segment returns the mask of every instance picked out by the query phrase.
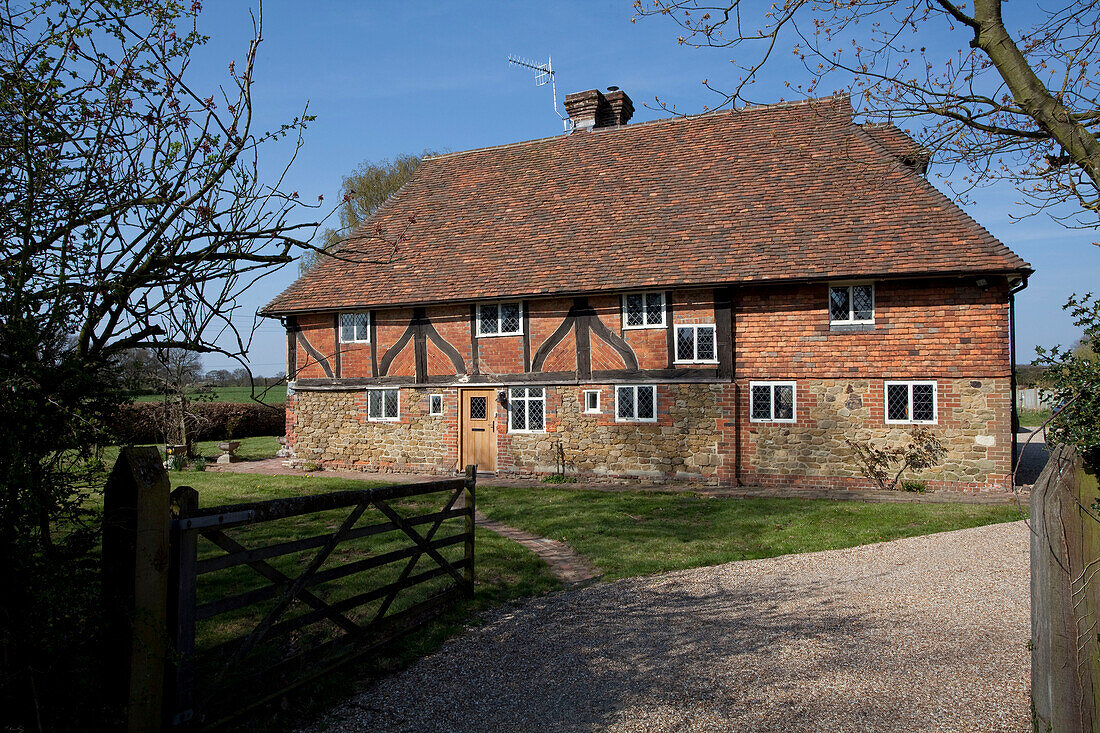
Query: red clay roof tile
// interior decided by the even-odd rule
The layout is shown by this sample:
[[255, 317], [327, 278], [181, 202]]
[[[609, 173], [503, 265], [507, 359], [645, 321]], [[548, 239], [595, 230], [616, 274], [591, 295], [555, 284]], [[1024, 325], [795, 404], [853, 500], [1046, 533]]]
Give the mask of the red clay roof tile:
[[[263, 310], [268, 315], [317, 310], [774, 280], [974, 272], [1024, 272], [1031, 268], [913, 170], [898, 162], [901, 130], [881, 128], [866, 130], [853, 122], [849, 100], [845, 97], [708, 114], [585, 132], [425, 159], [409, 182], [342, 245], [343, 256], [363, 261], [327, 260], [296, 281]], [[391, 241], [404, 231], [405, 239], [395, 248]]]

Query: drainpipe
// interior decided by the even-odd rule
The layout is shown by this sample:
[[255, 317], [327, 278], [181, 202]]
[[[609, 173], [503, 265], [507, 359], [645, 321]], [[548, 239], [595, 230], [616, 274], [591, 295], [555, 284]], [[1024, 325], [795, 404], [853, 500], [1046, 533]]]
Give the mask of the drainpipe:
[[1015, 332], [1014, 302], [1016, 293], [1020, 292], [1027, 287], [1028, 281], [1026, 275], [1019, 286], [1010, 290], [1009, 296], [1010, 316], [1010, 393], [1012, 444], [1011, 463], [1013, 475], [1017, 467], [1018, 459], [1018, 446], [1017, 442], [1018, 424], [1016, 393], [1017, 382], [1016, 377], [1016, 355]]

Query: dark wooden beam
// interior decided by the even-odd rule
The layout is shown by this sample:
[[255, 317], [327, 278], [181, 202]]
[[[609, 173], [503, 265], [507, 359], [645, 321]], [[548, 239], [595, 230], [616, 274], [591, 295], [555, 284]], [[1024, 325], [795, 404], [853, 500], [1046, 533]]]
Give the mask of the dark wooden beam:
[[529, 301], [525, 300], [521, 304], [522, 312], [522, 326], [523, 352], [524, 372], [531, 372], [530, 335], [529, 306]]
[[296, 334], [298, 327], [297, 317], [289, 315], [286, 319], [287, 351], [287, 381], [295, 381], [297, 373], [297, 347]]
[[666, 291], [664, 294], [665, 307], [666, 331], [667, 368], [672, 369], [675, 364], [675, 338], [674, 313], [672, 298], [672, 291]]
[[426, 384], [428, 376], [427, 353], [426, 333], [424, 325], [427, 320], [426, 311], [424, 307], [413, 308], [413, 314], [409, 328], [413, 330], [414, 352], [414, 370], [416, 384]]
[[470, 304], [470, 332], [471, 342], [472, 374], [477, 376], [480, 372], [477, 321], [477, 308], [476, 304]]
[[379, 376], [377, 352], [377, 342], [376, 311], [371, 310], [369, 317], [369, 332], [371, 359], [371, 375], [375, 377]]
[[724, 379], [732, 380], [734, 376], [734, 360], [732, 314], [732, 296], [729, 288], [721, 288], [714, 291], [714, 311], [716, 338], [716, 354], [718, 362], [718, 375]]
[[588, 381], [592, 376], [591, 361], [591, 350], [590, 337], [591, 319], [594, 314], [587, 297], [579, 297], [574, 299], [574, 304], [573, 308], [575, 320], [575, 331], [577, 378], [582, 381]]

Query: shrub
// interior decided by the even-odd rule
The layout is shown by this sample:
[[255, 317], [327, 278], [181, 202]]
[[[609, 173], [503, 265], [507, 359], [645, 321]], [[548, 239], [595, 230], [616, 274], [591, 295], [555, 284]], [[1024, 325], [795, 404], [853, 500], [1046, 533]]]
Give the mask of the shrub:
[[[283, 405], [266, 405], [255, 403], [193, 403], [189, 408], [196, 418], [191, 438], [197, 441], [224, 440], [230, 437], [236, 438], [285, 434], [285, 414]], [[121, 444], [138, 444], [163, 443], [167, 440], [166, 432], [169, 416], [163, 403], [146, 402], [126, 404], [117, 412], [114, 428]]]
[[932, 467], [941, 460], [946, 453], [946, 449], [942, 443], [929, 429], [918, 426], [912, 430], [908, 444], [904, 446], [877, 447], [869, 440], [858, 441], [849, 438], [844, 441], [854, 450], [856, 462], [864, 476], [874, 482], [880, 490], [892, 490], [896, 488], [903, 472], [909, 468], [918, 470]]
[[917, 480], [906, 480], [901, 483], [901, 489], [904, 491], [922, 493], [927, 491], [927, 485], [925, 482]]

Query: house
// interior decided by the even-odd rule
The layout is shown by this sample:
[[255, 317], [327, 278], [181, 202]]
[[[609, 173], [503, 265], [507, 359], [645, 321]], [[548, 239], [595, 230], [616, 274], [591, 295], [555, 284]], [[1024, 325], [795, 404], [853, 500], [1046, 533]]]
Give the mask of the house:
[[569, 135], [429, 157], [411, 180], [344, 243], [339, 255], [304, 275], [263, 310], [285, 323], [288, 340], [287, 436], [295, 460], [389, 471], [449, 473], [466, 464], [507, 476], [550, 474], [561, 459], [577, 475], [769, 486], [866, 487], [845, 438], [903, 440], [914, 425], [928, 425], [949, 448], [941, 465], [921, 476], [931, 487], [970, 490], [1002, 488], [1011, 470], [1013, 449], [1010, 315], [1013, 292], [1024, 287], [1031, 268], [925, 180], [928, 155], [893, 125], [858, 125], [846, 95], [627, 125], [634, 107], [624, 91], [569, 94], [565, 105], [576, 127]]

